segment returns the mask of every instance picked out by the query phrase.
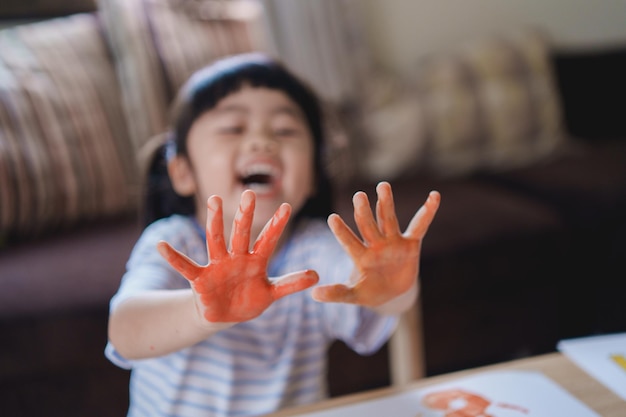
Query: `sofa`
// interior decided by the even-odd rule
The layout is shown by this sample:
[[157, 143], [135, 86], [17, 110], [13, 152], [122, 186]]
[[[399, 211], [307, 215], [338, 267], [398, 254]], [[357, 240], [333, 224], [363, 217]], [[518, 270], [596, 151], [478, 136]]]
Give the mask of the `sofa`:
[[[553, 351], [559, 339], [626, 330], [626, 265], [626, 132], [619, 103], [625, 95], [626, 44], [599, 50], [560, 50], [535, 32], [492, 37], [423, 58], [410, 78], [390, 83], [388, 89], [416, 114], [400, 120], [392, 105], [360, 106], [355, 103], [335, 109], [350, 140], [344, 147], [330, 148], [337, 210], [351, 225], [351, 195], [358, 189], [372, 194], [376, 183], [384, 178], [392, 183], [400, 223], [404, 227], [431, 189], [441, 191], [442, 206], [424, 241], [421, 268], [421, 320], [427, 375], [432, 375]], [[140, 232], [141, 179], [151, 139], [163, 131], [173, 92], [196, 67], [222, 55], [265, 48], [255, 12], [235, 13], [219, 1], [219, 9], [200, 10], [201, 2], [156, 2], [101, 0], [96, 11], [0, 30], [0, 393], [2, 415], [123, 416], [128, 405], [128, 373], [104, 359], [109, 300], [116, 290], [131, 248]], [[372, 356], [360, 357], [338, 342], [329, 349], [329, 389], [333, 397], [390, 384], [388, 345]], [[403, 135], [388, 135], [382, 127], [408, 126]]]

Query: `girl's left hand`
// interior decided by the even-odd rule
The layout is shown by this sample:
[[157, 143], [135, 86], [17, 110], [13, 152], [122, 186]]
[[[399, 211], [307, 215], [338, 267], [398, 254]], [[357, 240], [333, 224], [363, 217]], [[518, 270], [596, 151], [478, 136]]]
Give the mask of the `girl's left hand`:
[[355, 222], [363, 240], [356, 236], [339, 215], [333, 213], [328, 219], [328, 224], [338, 240], [354, 261], [355, 269], [348, 285], [338, 284], [315, 287], [312, 293], [314, 300], [325, 302], [340, 302], [357, 304], [369, 307], [377, 307], [407, 292], [417, 281], [422, 241], [438, 209], [440, 201], [440, 193], [432, 191], [425, 203], [415, 214], [404, 233], [400, 231], [394, 205], [391, 187], [388, 182], [380, 182], [376, 189], [378, 197], [375, 220], [371, 210], [367, 196], [364, 192], [357, 192], [353, 198]]

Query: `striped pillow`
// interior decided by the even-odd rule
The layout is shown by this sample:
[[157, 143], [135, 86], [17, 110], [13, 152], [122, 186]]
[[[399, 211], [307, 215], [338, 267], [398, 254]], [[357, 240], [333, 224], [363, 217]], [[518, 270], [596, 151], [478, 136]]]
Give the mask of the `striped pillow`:
[[136, 208], [136, 184], [137, 178], [134, 152], [129, 140], [125, 120], [120, 108], [121, 99], [115, 72], [105, 43], [100, 34], [99, 23], [95, 14], [80, 14], [37, 23], [0, 30], [0, 239], [19, 240], [90, 219], [120, 215]]
[[549, 45], [544, 35], [536, 30], [525, 30], [475, 40], [449, 53], [438, 53], [422, 60], [417, 76], [417, 81], [426, 110], [428, 153], [423, 157], [430, 170], [442, 175], [458, 175], [481, 169], [492, 170], [502, 170], [522, 166], [549, 156], [563, 144], [566, 136], [563, 130], [560, 105], [549, 59]]
[[209, 1], [151, 0], [99, 0], [99, 6], [122, 85], [123, 96], [131, 137], [138, 149], [153, 136], [162, 132], [167, 127], [169, 106], [177, 90], [192, 73], [218, 57], [255, 50], [265, 49], [265, 41], [260, 30], [261, 9], [256, 1], [233, 0], [222, 2]]

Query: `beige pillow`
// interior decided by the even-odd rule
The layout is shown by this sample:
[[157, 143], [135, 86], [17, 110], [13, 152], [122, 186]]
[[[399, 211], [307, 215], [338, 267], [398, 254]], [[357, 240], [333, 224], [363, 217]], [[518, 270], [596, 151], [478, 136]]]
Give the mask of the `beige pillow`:
[[361, 113], [358, 118], [358, 122], [363, 132], [355, 132], [356, 137], [360, 137], [361, 149], [355, 146], [359, 163], [359, 176], [369, 181], [391, 180], [412, 174], [416, 171], [423, 154], [425, 145], [424, 136], [424, 105], [418, 94], [402, 81], [383, 74], [373, 76], [365, 91]]
[[457, 175], [480, 170], [504, 170], [521, 166], [537, 161], [549, 156], [563, 144], [566, 136], [563, 131], [560, 105], [549, 58], [549, 43], [544, 33], [533, 29], [525, 29], [505, 34], [476, 39], [463, 45], [453, 52], [437, 54], [426, 58], [421, 62], [416, 81], [427, 104], [428, 138], [428, 154], [425, 162], [432, 171], [442, 175]]
[[427, 155], [423, 161], [428, 169], [440, 174], [453, 175], [468, 172], [479, 166], [484, 165], [484, 149], [487, 145], [482, 123], [478, 97], [474, 89], [470, 70], [459, 57], [452, 55], [441, 55], [429, 59], [423, 66], [419, 81], [420, 93], [424, 100], [426, 108], [425, 128]]
[[135, 209], [137, 177], [134, 151], [129, 139], [125, 119], [120, 109], [121, 97], [114, 68], [96, 16], [91, 13], [72, 16], [0, 30], [0, 239], [23, 239], [86, 220], [120, 215]]
[[255, 50], [265, 50], [267, 43], [262, 30], [261, 9], [258, 3], [252, 0], [237, 0], [221, 2], [211, 1], [149, 0], [99, 0], [98, 4], [122, 86], [123, 98], [132, 140], [138, 149], [153, 136], [165, 130], [167, 126], [169, 106], [177, 90], [192, 72], [222, 56]]

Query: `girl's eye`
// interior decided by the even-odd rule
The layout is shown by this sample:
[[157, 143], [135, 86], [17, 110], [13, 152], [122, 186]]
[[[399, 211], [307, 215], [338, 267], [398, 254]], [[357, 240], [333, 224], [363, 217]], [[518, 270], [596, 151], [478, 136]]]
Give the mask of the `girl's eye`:
[[294, 128], [280, 128], [274, 130], [274, 134], [278, 136], [285, 137], [290, 137], [294, 136], [298, 134], [299, 130]]
[[243, 131], [243, 127], [238, 125], [226, 125], [228, 126], [223, 126], [218, 128], [218, 133], [225, 135], [234, 135], [241, 134]]

